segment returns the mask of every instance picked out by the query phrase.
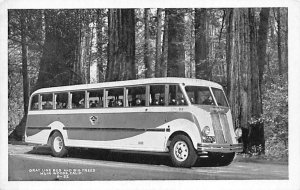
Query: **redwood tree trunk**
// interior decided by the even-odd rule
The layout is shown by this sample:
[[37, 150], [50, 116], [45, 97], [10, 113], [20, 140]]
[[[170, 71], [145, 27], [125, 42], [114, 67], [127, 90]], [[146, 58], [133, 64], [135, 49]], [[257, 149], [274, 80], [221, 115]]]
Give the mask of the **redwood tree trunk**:
[[108, 23], [109, 27], [108, 46], [108, 61], [106, 75], [106, 81], [113, 81], [135, 79], [136, 77], [135, 54], [135, 14], [134, 9], [110, 9], [109, 12]]
[[104, 25], [103, 20], [103, 9], [97, 9], [97, 47], [98, 57], [97, 66], [98, 72], [97, 70], [98, 78], [98, 82], [104, 82], [105, 78], [104, 73], [104, 68], [103, 51], [103, 46], [104, 42], [103, 35], [103, 29]]
[[277, 34], [277, 39], [278, 55], [278, 67], [279, 75], [282, 75], [282, 62], [281, 51], [282, 53], [281, 46], [281, 17], [280, 8], [277, 8], [277, 29], [278, 27]]
[[9, 137], [10, 140], [16, 140], [21, 141], [23, 137], [25, 130], [26, 123], [27, 119], [29, 100], [29, 90], [28, 71], [27, 67], [28, 63], [27, 54], [28, 54], [27, 49], [28, 51], [26, 35], [27, 30], [26, 15], [26, 10], [20, 10], [20, 20], [21, 40], [22, 62], [22, 67], [23, 87], [23, 97], [24, 113], [23, 117], [20, 122], [16, 127]]
[[68, 10], [52, 10], [48, 9], [44, 11], [45, 17], [45, 41], [43, 49], [43, 54], [40, 63], [40, 68], [38, 77], [35, 89], [46, 87], [68, 85], [80, 82], [78, 81], [72, 81], [72, 70], [74, 67], [71, 63], [76, 63], [76, 50], [78, 45], [78, 36], [75, 17], [72, 17], [71, 23], [75, 25], [69, 25], [70, 21], [65, 19], [68, 14]]
[[145, 25], [144, 36], [145, 37], [144, 42], [144, 62], [146, 71], [145, 72], [145, 77], [147, 78], [151, 78], [153, 72], [151, 67], [150, 50], [150, 39], [149, 22], [149, 13], [150, 9], [149, 8], [145, 8], [144, 11], [144, 21]]
[[169, 17], [168, 24], [168, 52], [167, 73], [168, 77], [185, 77], [185, 54], [184, 43], [185, 25], [184, 18], [184, 13], [182, 9], [168, 9], [167, 13]]
[[207, 19], [207, 11], [204, 7], [203, 9], [195, 9], [195, 54], [196, 74], [196, 78], [206, 79], [207, 80], [211, 78], [211, 72], [209, 68], [208, 55], [209, 51], [208, 50], [207, 36], [206, 38], [207, 32], [207, 25], [206, 27]]
[[24, 114], [27, 115], [28, 113], [29, 95], [29, 84], [28, 75], [28, 71], [27, 64], [28, 66], [27, 59], [28, 54], [27, 51], [28, 47], [27, 46], [26, 33], [27, 29], [26, 16], [26, 10], [20, 10], [20, 15], [21, 33], [21, 38], [22, 56], [22, 68], [23, 86], [23, 97], [24, 103], [23, 101], [24, 107]]
[[161, 63], [162, 51], [161, 37], [162, 35], [162, 10], [163, 9], [159, 8], [157, 10], [157, 26], [156, 43], [156, 51], [155, 68], [155, 77], [161, 77], [161, 67], [162, 61]]
[[164, 26], [163, 38], [162, 51], [161, 61], [160, 74], [161, 77], [167, 77], [167, 68], [168, 52], [168, 30], [169, 16], [168, 9], [165, 9], [165, 13]]
[[[263, 78], [264, 68], [267, 63], [267, 55], [266, 53], [267, 43], [269, 20], [269, 16], [270, 8], [262, 8], [260, 14], [260, 22], [259, 24], [257, 45], [256, 50], [257, 48], [257, 60], [258, 76], [256, 79], [255, 84], [257, 84], [258, 82], [257, 94], [254, 95], [252, 99], [257, 98], [253, 104], [257, 104], [259, 106], [254, 106], [255, 109], [252, 110], [252, 114], [257, 114], [258, 118], [262, 118], [261, 117], [263, 113], [262, 92], [262, 82]], [[264, 155], [265, 145], [264, 129], [264, 125], [263, 121], [257, 122], [257, 124], [258, 129], [257, 132], [258, 140], [257, 144], [262, 146], [262, 152]], [[251, 71], [252, 75], [257, 75], [254, 71]]]

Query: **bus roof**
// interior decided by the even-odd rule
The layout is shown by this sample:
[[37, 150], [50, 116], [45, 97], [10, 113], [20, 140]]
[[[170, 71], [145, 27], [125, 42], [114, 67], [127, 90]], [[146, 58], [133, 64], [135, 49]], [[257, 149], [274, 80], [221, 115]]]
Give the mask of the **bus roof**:
[[39, 93], [54, 92], [66, 91], [81, 90], [89, 89], [104, 88], [115, 87], [130, 86], [134, 85], [153, 84], [162, 84], [166, 83], [177, 84], [184, 84], [187, 86], [191, 85], [194, 86], [206, 86], [218, 88], [222, 88], [222, 86], [217, 83], [205, 80], [199, 79], [184, 78], [170, 77], [167, 77], [163, 78], [151, 78], [143, 79], [131, 80], [121, 81], [105, 82], [101, 83], [85, 84], [76, 85], [64, 86], [45, 88], [40, 89], [34, 92], [33, 94]]

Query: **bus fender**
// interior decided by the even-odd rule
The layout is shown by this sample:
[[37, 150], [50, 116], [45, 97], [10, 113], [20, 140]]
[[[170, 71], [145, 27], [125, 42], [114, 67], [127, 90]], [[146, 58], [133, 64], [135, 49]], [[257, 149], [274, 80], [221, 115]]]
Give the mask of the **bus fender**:
[[51, 133], [50, 131], [48, 139], [50, 139], [51, 135], [55, 132], [53, 131], [59, 131], [62, 135], [65, 143], [67, 146], [67, 142], [68, 136], [66, 130], [64, 130], [65, 125], [62, 123], [58, 121], [55, 121], [48, 126], [51, 128]]
[[[178, 134], [183, 134], [189, 137], [191, 140], [193, 144], [195, 149], [197, 149], [197, 144], [200, 143], [200, 138], [199, 131], [195, 123], [192, 122], [187, 120], [179, 119], [178, 121], [177, 119], [176, 125], [174, 121], [174, 123], [169, 123], [168, 127], [170, 130], [170, 132], [166, 139], [168, 139], [167, 144], [168, 147], [170, 143], [172, 139], [172, 138]], [[180, 126], [179, 124], [180, 122]]]

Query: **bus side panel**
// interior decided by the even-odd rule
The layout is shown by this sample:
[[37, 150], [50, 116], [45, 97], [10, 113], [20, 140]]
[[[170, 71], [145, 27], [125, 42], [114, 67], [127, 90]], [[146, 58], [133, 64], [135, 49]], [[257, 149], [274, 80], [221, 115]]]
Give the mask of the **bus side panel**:
[[[91, 113], [53, 114], [39, 114], [31, 115], [27, 126], [32, 126], [25, 132], [29, 137], [38, 134], [42, 140], [43, 138], [43, 143], [47, 143], [47, 137], [56, 125], [49, 125], [56, 122], [62, 123], [59, 129], [63, 135], [67, 146], [93, 147], [98, 148], [114, 148], [131, 149], [131, 148], [143, 150], [166, 150], [166, 136], [171, 132], [167, 131], [169, 127], [178, 125], [183, 126], [189, 126], [185, 122], [179, 123], [180, 119], [192, 123], [194, 122], [191, 114], [187, 112], [150, 112], [102, 113]], [[40, 135], [40, 131], [46, 131], [44, 135]], [[94, 117], [94, 121], [91, 121], [91, 117]], [[184, 128], [180, 128], [181, 130], [185, 130]]]
[[51, 132], [51, 125], [50, 127], [51, 122], [44, 122], [40, 124], [42, 125], [36, 125], [36, 120], [43, 120], [46, 118], [42, 115], [32, 115], [28, 114], [27, 119], [26, 127], [25, 132], [25, 142], [39, 144], [47, 144], [48, 138]]
[[153, 131], [147, 131], [138, 135], [132, 137], [120, 139], [119, 140], [103, 141], [78, 140], [69, 139], [70, 146], [83, 147], [97, 148], [114, 149], [124, 150], [143, 151], [163, 152], [167, 152], [168, 150], [166, 146], [166, 140], [170, 137], [173, 132], [180, 131], [184, 130], [191, 138], [192, 140], [196, 141], [197, 135], [192, 134], [197, 131], [195, 124], [189, 120], [180, 118], [182, 119], [175, 119], [160, 126], [156, 128], [161, 130], [161, 132]]

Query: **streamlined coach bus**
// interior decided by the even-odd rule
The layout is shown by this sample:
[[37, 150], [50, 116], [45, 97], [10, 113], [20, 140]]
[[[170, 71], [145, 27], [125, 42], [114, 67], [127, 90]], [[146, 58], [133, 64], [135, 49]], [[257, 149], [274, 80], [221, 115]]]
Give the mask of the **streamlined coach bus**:
[[40, 89], [34, 92], [31, 96], [25, 135], [25, 141], [29, 143], [50, 145], [54, 157], [63, 157], [67, 154], [68, 148], [74, 147], [108, 149], [110, 150], [140, 152], [169, 154], [173, 164], [177, 167], [193, 167], [198, 157], [217, 158], [224, 165], [230, 164], [237, 152], [242, 152], [242, 144], [237, 142], [242, 133], [240, 129], [234, 130], [230, 108], [224, 92], [220, 84], [198, 79], [176, 78], [153, 78], [146, 79], [65, 86]]

